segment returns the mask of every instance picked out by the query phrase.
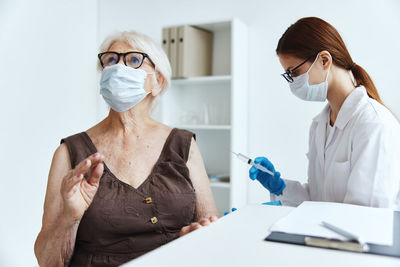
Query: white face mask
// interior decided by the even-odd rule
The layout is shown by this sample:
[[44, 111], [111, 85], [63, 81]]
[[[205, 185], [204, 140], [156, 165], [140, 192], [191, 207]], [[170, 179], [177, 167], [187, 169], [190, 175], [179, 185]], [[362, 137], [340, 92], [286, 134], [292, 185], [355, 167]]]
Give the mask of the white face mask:
[[328, 78], [330, 69], [328, 69], [328, 73], [325, 81], [321, 83], [312, 85], [309, 84], [309, 72], [317, 60], [319, 53], [307, 72], [303, 74], [293, 78], [293, 82], [289, 84], [292, 93], [299, 98], [306, 101], [316, 101], [323, 102], [327, 99], [328, 83]]
[[141, 69], [136, 69], [120, 64], [116, 64], [104, 68], [101, 75], [100, 84], [100, 93], [109, 106], [114, 110], [118, 112], [123, 112], [128, 110], [136, 105], [144, 99], [148, 93], [144, 89], [144, 83], [148, 73]]

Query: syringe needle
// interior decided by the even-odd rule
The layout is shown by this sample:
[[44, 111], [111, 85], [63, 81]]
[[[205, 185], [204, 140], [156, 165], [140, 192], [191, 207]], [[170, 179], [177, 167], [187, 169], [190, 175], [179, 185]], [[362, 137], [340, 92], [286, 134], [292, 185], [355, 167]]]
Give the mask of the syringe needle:
[[260, 170], [269, 174], [273, 176], [275, 175], [274, 172], [273, 172], [269, 170], [263, 166], [257, 163], [253, 163], [255, 162], [250, 158], [240, 153], [236, 153], [232, 151], [232, 153], [238, 157], [238, 159], [242, 160], [242, 161], [247, 163], [248, 164], [253, 166], [259, 170]]

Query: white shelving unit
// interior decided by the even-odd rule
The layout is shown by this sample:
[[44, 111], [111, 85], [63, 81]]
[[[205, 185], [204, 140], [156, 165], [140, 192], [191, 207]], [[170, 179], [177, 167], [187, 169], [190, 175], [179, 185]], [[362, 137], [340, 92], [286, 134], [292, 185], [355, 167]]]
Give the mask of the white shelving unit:
[[196, 77], [190, 78], [174, 79], [173, 81], [174, 85], [205, 85], [221, 83], [226, 83], [231, 81], [231, 76], [229, 75], [219, 75], [217, 76], [210, 76]]
[[190, 130], [196, 134], [198, 144], [204, 160], [208, 175], [218, 174], [227, 175], [231, 178], [229, 182], [210, 181], [210, 183], [218, 209], [221, 214], [233, 207], [239, 208], [245, 205], [247, 201], [247, 193], [248, 167], [233, 157], [231, 150], [247, 154], [247, 104], [248, 86], [247, 45], [247, 30], [245, 25], [237, 19], [211, 23], [189, 24], [197, 27], [213, 32], [212, 71], [212, 76], [174, 79], [171, 87], [162, 98], [160, 109], [161, 119], [164, 123], [174, 127]]

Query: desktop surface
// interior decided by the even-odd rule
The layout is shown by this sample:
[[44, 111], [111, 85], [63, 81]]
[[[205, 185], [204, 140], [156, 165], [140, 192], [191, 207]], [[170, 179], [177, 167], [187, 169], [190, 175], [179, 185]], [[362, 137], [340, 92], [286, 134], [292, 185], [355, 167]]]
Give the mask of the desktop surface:
[[325, 266], [375, 266], [379, 267], [392, 266], [400, 267], [400, 258], [341, 251], [280, 243], [263, 241], [270, 232], [269, 229], [272, 224], [289, 213], [294, 208], [278, 206], [256, 205], [249, 205], [221, 218], [217, 222], [186, 235], [140, 257], [122, 266], [124, 267], [145, 266], [172, 266], [176, 267], [185, 266], [201, 267], [220, 266], [284, 266]]

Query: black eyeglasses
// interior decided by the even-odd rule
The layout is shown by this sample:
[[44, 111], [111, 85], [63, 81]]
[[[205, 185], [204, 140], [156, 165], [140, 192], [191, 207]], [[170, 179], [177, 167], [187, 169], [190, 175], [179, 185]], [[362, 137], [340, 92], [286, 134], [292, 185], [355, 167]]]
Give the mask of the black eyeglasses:
[[304, 61], [291, 70], [286, 71], [285, 73], [281, 74], [281, 76], [283, 76], [287, 82], [292, 83], [293, 83], [294, 80], [293, 79], [292, 74], [299, 68], [311, 59], [317, 55], [319, 54], [317, 53], [315, 53]]
[[136, 69], [142, 66], [144, 60], [147, 58], [153, 66], [155, 69], [155, 64], [147, 54], [142, 52], [138, 52], [134, 51], [125, 53], [121, 53], [109, 51], [108, 52], [104, 52], [97, 55], [103, 68], [109, 66], [116, 65], [119, 61], [121, 56], [123, 56], [123, 61], [126, 66], [131, 67]]

